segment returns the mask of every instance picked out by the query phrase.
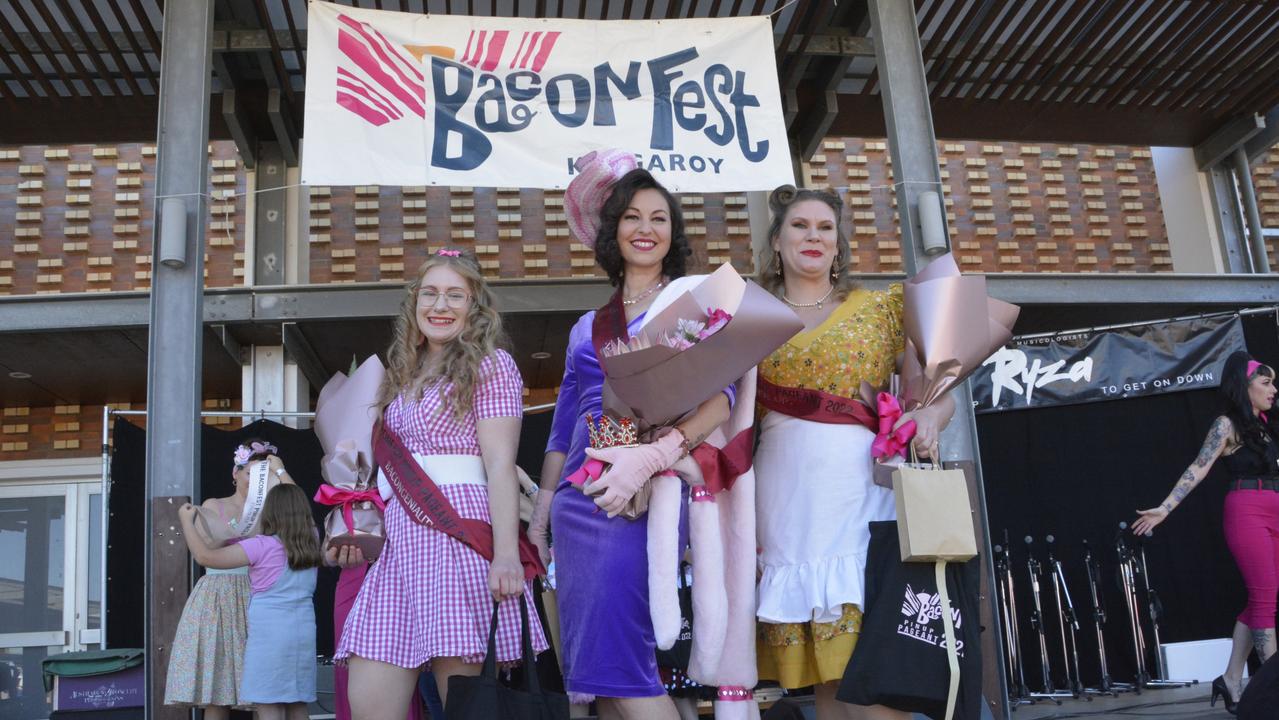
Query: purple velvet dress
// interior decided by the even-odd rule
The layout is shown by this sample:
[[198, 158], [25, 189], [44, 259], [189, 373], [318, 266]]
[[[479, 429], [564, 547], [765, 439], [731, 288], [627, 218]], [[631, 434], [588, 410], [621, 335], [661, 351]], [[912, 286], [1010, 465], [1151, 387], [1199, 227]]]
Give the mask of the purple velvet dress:
[[[570, 332], [565, 371], [557, 400], [547, 452], [565, 452], [566, 460], [551, 509], [552, 544], [554, 551], [565, 685], [575, 703], [590, 699], [584, 696], [617, 697], [651, 697], [665, 694], [655, 657], [656, 645], [649, 608], [646, 516], [632, 522], [619, 516], [611, 519], [581, 492], [565, 480], [584, 463], [588, 438], [584, 417], [589, 414], [598, 417], [602, 408], [603, 373], [591, 339], [595, 310], [582, 316]], [[680, 547], [687, 545], [687, 503], [680, 518]], [[633, 335], [641, 328], [643, 313], [628, 322], [628, 332]], [[732, 403], [735, 388], [724, 390]]]

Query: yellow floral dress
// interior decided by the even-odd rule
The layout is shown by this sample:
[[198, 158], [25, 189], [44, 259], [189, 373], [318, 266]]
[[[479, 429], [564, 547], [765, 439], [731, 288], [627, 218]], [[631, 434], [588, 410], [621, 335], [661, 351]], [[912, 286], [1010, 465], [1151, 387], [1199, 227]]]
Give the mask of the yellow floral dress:
[[[840, 680], [851, 656], [860, 629], [865, 561], [869, 540], [868, 522], [894, 519], [892, 492], [872, 484], [870, 447], [874, 434], [862, 426], [819, 423], [763, 410], [755, 462], [761, 576], [758, 591], [758, 655], [760, 679], [773, 679], [787, 689]], [[759, 365], [760, 376], [778, 385], [819, 390], [857, 399], [863, 380], [876, 387], [887, 384], [903, 346], [901, 285], [892, 285], [888, 291], [855, 291], [818, 326], [795, 336]]]

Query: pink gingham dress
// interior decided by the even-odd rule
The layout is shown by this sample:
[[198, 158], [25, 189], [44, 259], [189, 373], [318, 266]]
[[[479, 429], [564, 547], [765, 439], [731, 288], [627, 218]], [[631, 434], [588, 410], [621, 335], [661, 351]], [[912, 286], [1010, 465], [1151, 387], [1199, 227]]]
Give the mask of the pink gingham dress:
[[[344, 627], [336, 657], [341, 662], [352, 655], [408, 668], [428, 668], [435, 657], [458, 657], [470, 664], [484, 660], [492, 611], [492, 596], [488, 588], [489, 562], [462, 542], [412, 520], [394, 495], [385, 507], [386, 545], [378, 560], [371, 566]], [[415, 455], [481, 455], [476, 433], [476, 419], [522, 415], [522, 379], [512, 358], [500, 349], [482, 362], [472, 411], [460, 422], [441, 404], [437, 386], [428, 387], [420, 401], [407, 401], [402, 394], [387, 407], [383, 420]], [[490, 522], [487, 487], [481, 484], [445, 484], [440, 478], [433, 478], [460, 516]], [[521, 659], [519, 608], [513, 600], [502, 603], [497, 636], [497, 662], [512, 663]], [[540, 653], [548, 647], [527, 582], [522, 600], [528, 607], [534, 651]]]

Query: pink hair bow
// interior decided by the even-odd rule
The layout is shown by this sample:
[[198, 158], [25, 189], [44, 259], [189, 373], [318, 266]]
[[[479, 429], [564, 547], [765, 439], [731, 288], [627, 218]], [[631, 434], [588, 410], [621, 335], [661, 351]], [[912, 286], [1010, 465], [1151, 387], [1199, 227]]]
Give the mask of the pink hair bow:
[[894, 430], [895, 423], [904, 415], [899, 402], [895, 396], [885, 392], [881, 392], [877, 394], [878, 432], [872, 444], [872, 457], [882, 459], [904, 454], [916, 431], [916, 424], [912, 419]]
[[376, 487], [367, 490], [357, 491], [321, 483], [313, 499], [320, 504], [332, 506], [341, 505], [344, 520], [348, 531], [353, 531], [355, 526], [352, 508], [354, 504], [367, 501], [372, 502], [381, 510], [385, 511], [385, 503]]
[[442, 249], [437, 250], [436, 255], [440, 256], [453, 257], [460, 257], [461, 253], [459, 250], [453, 250], [441, 248]]

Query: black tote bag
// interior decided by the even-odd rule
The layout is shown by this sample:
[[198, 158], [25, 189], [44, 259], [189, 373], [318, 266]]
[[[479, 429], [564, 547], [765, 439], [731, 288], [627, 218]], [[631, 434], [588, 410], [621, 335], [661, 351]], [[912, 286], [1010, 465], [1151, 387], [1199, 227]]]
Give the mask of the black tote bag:
[[446, 720], [563, 720], [569, 717], [568, 695], [542, 691], [535, 665], [530, 633], [527, 608], [522, 596], [514, 598], [520, 607], [525, 689], [511, 688], [499, 682], [496, 669], [496, 638], [499, 603], [494, 604], [486, 656], [480, 676], [454, 676], [449, 678], [447, 701], [445, 711]]
[[[934, 720], [944, 720], [950, 677], [934, 563], [905, 563], [901, 561], [896, 522], [870, 522], [871, 537], [866, 569], [864, 614], [861, 634], [836, 696], [839, 700], [860, 705], [882, 705], [900, 710], [921, 713]], [[961, 674], [954, 718], [961, 720], [979, 720], [981, 709], [981, 673], [979, 607], [979, 560], [975, 558], [963, 563], [949, 563], [946, 568], [946, 582], [950, 598]]]

